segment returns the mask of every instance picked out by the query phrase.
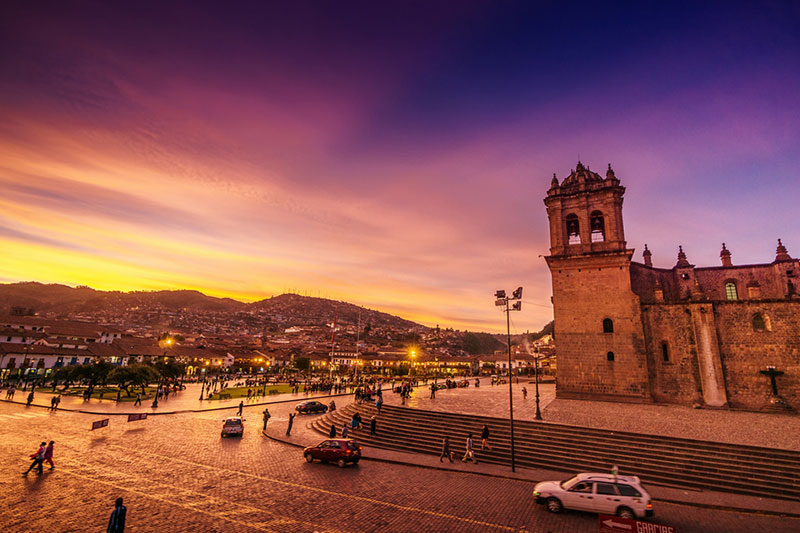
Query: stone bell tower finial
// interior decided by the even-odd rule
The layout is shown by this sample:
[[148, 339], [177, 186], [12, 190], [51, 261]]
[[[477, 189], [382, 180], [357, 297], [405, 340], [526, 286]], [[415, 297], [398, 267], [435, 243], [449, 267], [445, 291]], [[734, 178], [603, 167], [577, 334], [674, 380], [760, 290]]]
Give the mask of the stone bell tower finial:
[[722, 249], [720, 253], [721, 262], [723, 267], [731, 267], [732, 265], [731, 256], [731, 252], [726, 248], [726, 244], [722, 242]]
[[692, 265], [688, 262], [686, 254], [683, 252], [682, 245], [679, 248], [678, 259], [676, 265], [676, 267], [689, 267]]
[[775, 262], [793, 261], [791, 257], [788, 253], [787, 248], [782, 244], [781, 239], [778, 239], [778, 245], [776, 251], [776, 257], [774, 261]]
[[647, 244], [645, 244], [643, 254], [644, 264], [649, 267], [652, 267], [652, 255], [649, 249], [648, 248]]

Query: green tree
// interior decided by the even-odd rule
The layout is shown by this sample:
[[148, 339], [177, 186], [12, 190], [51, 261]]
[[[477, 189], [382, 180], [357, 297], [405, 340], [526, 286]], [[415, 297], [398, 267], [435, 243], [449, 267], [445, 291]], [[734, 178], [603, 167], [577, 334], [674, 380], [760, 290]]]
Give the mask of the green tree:
[[67, 366], [56, 369], [53, 375], [53, 379], [54, 385], [60, 382], [64, 382], [64, 390], [68, 389], [74, 380], [79, 379], [78, 370], [79, 366]]
[[299, 357], [294, 359], [294, 364], [297, 369], [301, 371], [307, 371], [310, 366], [310, 359], [307, 357]]
[[92, 386], [96, 384], [105, 384], [108, 376], [111, 370], [115, 367], [102, 359], [96, 362], [77, 366], [76, 375], [77, 379], [85, 379], [89, 381], [89, 385]]
[[116, 384], [126, 392], [126, 396], [131, 397], [130, 387], [134, 387], [138, 386], [142, 388], [142, 392], [144, 395], [145, 387], [148, 383], [159, 380], [160, 376], [154, 367], [145, 364], [137, 363], [126, 366], [120, 366], [113, 369], [108, 376], [109, 381]]
[[185, 365], [181, 364], [171, 359], [166, 361], [159, 361], [154, 364], [155, 369], [162, 378], [166, 380], [172, 379], [176, 379], [185, 374]]

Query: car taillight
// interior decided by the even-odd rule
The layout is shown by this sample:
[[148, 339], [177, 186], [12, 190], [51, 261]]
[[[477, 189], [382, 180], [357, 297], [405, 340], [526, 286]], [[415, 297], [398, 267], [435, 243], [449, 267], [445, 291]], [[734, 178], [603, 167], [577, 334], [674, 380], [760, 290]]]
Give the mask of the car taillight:
[[362, 447], [360, 446], [359, 445], [358, 450], [361, 451]]
[[646, 505], [646, 509], [652, 509], [653, 507], [652, 503], [648, 502]]
[[346, 449], [346, 454], [351, 454], [352, 452], [349, 448], [347, 451]]

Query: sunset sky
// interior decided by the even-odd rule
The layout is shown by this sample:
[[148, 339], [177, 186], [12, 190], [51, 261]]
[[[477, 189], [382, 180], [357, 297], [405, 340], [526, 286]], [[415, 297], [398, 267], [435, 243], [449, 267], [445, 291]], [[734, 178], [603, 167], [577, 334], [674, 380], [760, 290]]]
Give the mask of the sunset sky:
[[188, 288], [249, 301], [290, 291], [348, 301], [432, 325], [487, 331], [504, 331], [504, 316], [493, 306], [493, 291], [525, 286], [525, 308], [513, 316], [514, 331], [537, 330], [552, 317], [550, 275], [542, 258], [550, 246], [543, 200], [554, 171], [562, 180], [579, 160], [601, 173], [610, 162], [627, 191], [624, 207], [626, 238], [638, 261], [647, 242], [656, 266], [673, 267], [679, 243], [697, 266], [718, 265], [722, 241], [732, 251], [734, 264], [772, 262], [779, 237], [795, 258], [800, 250], [800, 2], [703, 3], [691, 2], [362, 2], [5, 2], [0, 16], [0, 282], [31, 280], [123, 290]]

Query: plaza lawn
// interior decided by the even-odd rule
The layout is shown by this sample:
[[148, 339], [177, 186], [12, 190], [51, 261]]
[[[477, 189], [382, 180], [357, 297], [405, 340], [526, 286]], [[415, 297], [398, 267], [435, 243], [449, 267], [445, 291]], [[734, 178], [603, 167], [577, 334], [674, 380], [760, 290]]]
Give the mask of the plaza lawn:
[[[259, 391], [264, 387], [229, 387], [220, 392], [219, 391], [213, 394], [210, 399], [213, 400], [220, 400], [220, 394], [225, 394], [230, 395], [230, 399], [241, 398], [246, 398], [248, 389], [252, 390], [254, 392]], [[291, 393], [292, 387], [287, 384], [281, 384], [279, 385], [272, 385], [266, 386], [266, 395], [268, 396], [272, 390], [277, 392], [272, 392], [273, 396], [275, 394]], [[300, 389], [302, 393], [302, 385]]]
[[[116, 394], [119, 389], [116, 387], [102, 387], [96, 386], [91, 397], [95, 399], [99, 399], [102, 392], [103, 396], [102, 399], [111, 400], [116, 400]], [[66, 391], [62, 391], [62, 387], [58, 387], [56, 392], [68, 396], [82, 396], [87, 387], [71, 387]], [[122, 402], [135, 402], [137, 393], [141, 392], [141, 387], [130, 387], [131, 396], [127, 396], [123, 389], [119, 400]], [[142, 397], [142, 400], [154, 397], [156, 387], [145, 387], [145, 393]], [[52, 387], [37, 387], [36, 392], [52, 393]]]

